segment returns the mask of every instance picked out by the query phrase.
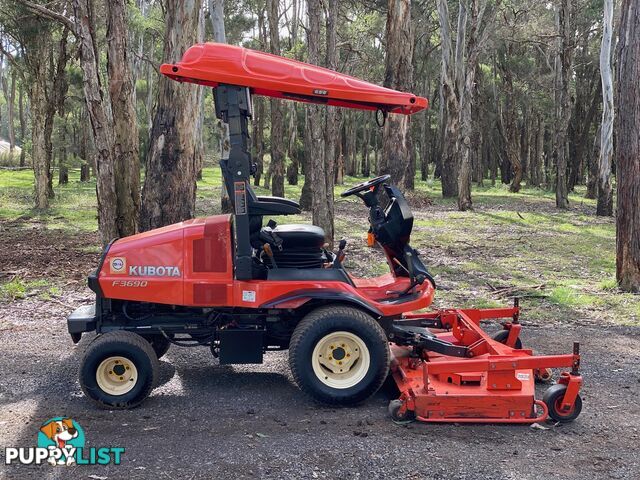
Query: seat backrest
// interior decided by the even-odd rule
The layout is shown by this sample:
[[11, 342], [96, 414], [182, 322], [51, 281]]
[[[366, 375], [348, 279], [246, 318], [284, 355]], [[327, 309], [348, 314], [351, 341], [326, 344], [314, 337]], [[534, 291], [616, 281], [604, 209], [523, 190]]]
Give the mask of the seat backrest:
[[[299, 214], [301, 211], [299, 204], [293, 200], [280, 197], [264, 196], [257, 197], [249, 181], [245, 181], [245, 187], [247, 195], [248, 209], [248, 213], [252, 216], [257, 215], [261, 216], [266, 215], [284, 215]], [[235, 198], [233, 194], [233, 185], [232, 176], [229, 171], [228, 159], [220, 159], [220, 166], [227, 191], [234, 211], [235, 211]]]

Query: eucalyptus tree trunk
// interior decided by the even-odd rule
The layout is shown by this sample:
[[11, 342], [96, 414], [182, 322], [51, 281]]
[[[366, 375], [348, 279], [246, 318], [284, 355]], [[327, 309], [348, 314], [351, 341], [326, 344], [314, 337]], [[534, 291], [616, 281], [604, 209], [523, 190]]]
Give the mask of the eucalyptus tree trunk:
[[207, 4], [209, 12], [209, 17], [213, 33], [214, 41], [220, 43], [226, 43], [226, 32], [224, 22], [224, 0], [207, 0]]
[[617, 92], [615, 99], [615, 131], [617, 132], [615, 154], [617, 181], [617, 213], [616, 218], [617, 232], [616, 239], [617, 255], [616, 270], [618, 283], [621, 289], [636, 293], [640, 292], [640, 134], [640, 84], [638, 80], [640, 76], [640, 3], [636, 0], [623, 0], [621, 10], [620, 32], [618, 40], [616, 70]]
[[[298, 157], [297, 146], [297, 140], [298, 136], [297, 127], [297, 111], [296, 102], [289, 102], [288, 109], [288, 136], [287, 151], [290, 162], [286, 170], [287, 182], [291, 185], [298, 185], [298, 179], [300, 162]], [[290, 31], [290, 50], [294, 49], [297, 43], [299, 15], [297, 0], [292, 0], [292, 17], [290, 22], [291, 26]]]
[[295, 102], [289, 102], [288, 109], [288, 135], [287, 150], [290, 163], [286, 170], [287, 182], [291, 185], [298, 185], [299, 163], [297, 149], [297, 111]]
[[25, 61], [27, 74], [26, 78], [30, 105], [31, 129], [31, 138], [32, 146], [31, 155], [35, 181], [35, 205], [37, 209], [45, 209], [49, 207], [49, 201], [52, 195], [51, 149], [51, 136], [53, 117], [51, 110], [55, 115], [55, 108], [51, 104], [50, 79], [51, 73], [49, 67], [53, 57], [53, 41], [51, 30], [42, 23], [39, 41], [30, 42], [26, 49]]
[[26, 150], [25, 146], [26, 136], [26, 108], [24, 94], [24, 89], [21, 84], [19, 87], [18, 103], [20, 132], [20, 138], [21, 150], [19, 164], [20, 167], [24, 167], [26, 163]]
[[113, 160], [113, 119], [110, 109], [106, 108], [100, 74], [99, 63], [94, 41], [95, 21], [92, 0], [73, 0], [76, 40], [78, 45], [83, 76], [83, 88], [96, 151], [96, 188], [97, 192], [99, 233], [103, 244], [107, 244], [111, 240], [119, 237], [117, 206], [117, 197], [115, 183], [115, 166]]
[[600, 55], [600, 68], [603, 104], [602, 119], [600, 131], [600, 144], [598, 178], [597, 215], [604, 216], [613, 216], [613, 198], [610, 180], [611, 162], [613, 154], [614, 97], [611, 64], [611, 54], [613, 19], [613, 0], [604, 0], [603, 32]]
[[[443, 197], [456, 197], [458, 193], [458, 182], [457, 143], [459, 135], [459, 118], [460, 109], [457, 78], [457, 65], [454, 61], [448, 4], [447, 0], [438, 0], [437, 6], [440, 24], [441, 46], [442, 57], [441, 66], [441, 86], [440, 93], [442, 110], [441, 153], [441, 172], [435, 171], [441, 175], [442, 193]], [[460, 52], [463, 44], [466, 30], [466, 10], [461, 0], [459, 6], [456, 52]]]
[[[197, 149], [200, 143], [194, 133], [198, 119], [200, 104], [199, 86], [175, 82], [164, 76], [159, 79], [157, 107], [150, 139], [150, 146], [146, 162], [146, 175], [143, 189], [140, 228], [146, 230], [192, 218], [195, 212], [196, 170]], [[166, 62], [178, 62], [186, 50], [197, 41], [201, 8], [201, 2], [194, 0], [167, 0], [165, 11], [166, 20], [163, 55]]]
[[[413, 88], [413, 52], [414, 46], [413, 31], [411, 21], [411, 0], [388, 0], [386, 31], [385, 79], [384, 87], [410, 92]], [[392, 182], [406, 189], [414, 189], [415, 163], [415, 155], [412, 141], [409, 115], [396, 115], [390, 114], [383, 128], [382, 155], [378, 164], [378, 175], [390, 174]]]
[[135, 85], [131, 68], [128, 45], [129, 36], [127, 25], [127, 0], [110, 0], [105, 2], [107, 17], [107, 70], [109, 81], [109, 93], [112, 109], [114, 136], [113, 153], [114, 177], [117, 205], [117, 228], [120, 236], [128, 236], [136, 233], [140, 206], [140, 176], [139, 143], [137, 120], [137, 114], [135, 108]]
[[556, 45], [555, 70], [555, 128], [553, 146], [553, 155], [555, 162], [556, 174], [555, 191], [557, 208], [565, 209], [569, 207], [567, 173], [567, 133], [571, 115], [569, 86], [571, 75], [575, 38], [574, 29], [575, 0], [561, 0], [556, 13], [557, 40]]
[[[324, 143], [324, 157], [322, 167], [319, 171], [314, 173], [314, 187], [319, 189], [312, 213], [315, 224], [321, 226], [325, 232], [325, 238], [331, 249], [333, 245], [334, 233], [334, 197], [335, 175], [334, 175], [337, 152], [339, 125], [339, 117], [337, 107], [326, 107], [325, 116]], [[337, 35], [338, 7], [338, 0], [327, 0], [326, 27], [326, 49], [325, 66], [331, 70], [337, 70], [338, 66]]]
[[[324, 138], [322, 129], [324, 110], [316, 104], [305, 104], [304, 173], [305, 177], [299, 202], [302, 209], [314, 212], [316, 208], [321, 208], [321, 197], [317, 194], [317, 189], [322, 188], [314, 183], [315, 179], [320, 177], [316, 170], [324, 171]], [[308, 24], [307, 33], [308, 60], [311, 65], [321, 65], [321, 42], [320, 37], [322, 17], [322, 6], [320, 0], [308, 0], [307, 5]], [[314, 223], [318, 224], [314, 216]]]
[[[218, 43], [226, 43], [226, 31], [224, 21], [224, 0], [207, 0], [210, 21], [212, 28], [213, 36], [213, 40]], [[230, 152], [230, 145], [229, 128], [228, 124], [218, 119], [218, 127], [220, 138], [220, 159], [228, 159]], [[224, 213], [229, 213], [233, 210], [226, 187], [225, 181], [221, 184], [221, 211]]]
[[[476, 74], [478, 70], [479, 56], [485, 40], [485, 32], [492, 22], [484, 19], [487, 4], [487, 0], [471, 0], [468, 6], [467, 16], [470, 16], [469, 30], [466, 42], [466, 57], [463, 68], [458, 67], [458, 77], [460, 97], [460, 136], [457, 149], [460, 154], [457, 184], [458, 190], [458, 207], [461, 212], [472, 208], [471, 190], [472, 170], [472, 138], [474, 134], [472, 110], [478, 108], [476, 104]], [[463, 53], [457, 62], [462, 61]], [[463, 49], [456, 47], [457, 52]]]
[[[256, 172], [254, 176], [254, 186], [259, 187], [261, 178], [264, 173], [264, 138], [266, 99], [260, 96], [255, 96], [253, 99], [254, 104], [253, 127], [253, 135], [252, 135], [254, 159], [256, 164]], [[257, 20], [258, 36], [260, 44], [262, 50], [265, 50], [267, 39], [265, 23], [265, 9], [262, 3], [257, 14]]]
[[252, 137], [253, 151], [253, 158], [255, 161], [257, 168], [254, 177], [254, 186], [258, 187], [264, 170], [264, 131], [265, 109], [265, 99], [257, 96], [253, 98], [254, 109], [252, 121], [253, 125], [253, 133]]
[[368, 117], [366, 117], [363, 126], [363, 132], [362, 155], [362, 174], [365, 178], [370, 176], [370, 151], [371, 131], [371, 127], [370, 122]]
[[[9, 145], [9, 152], [11, 156], [15, 148], [15, 128], [14, 128], [15, 112], [16, 74], [15, 67], [11, 69], [8, 80], [6, 76], [0, 76], [0, 80], [2, 84], [2, 88], [7, 106], [7, 129]], [[0, 56], [0, 62], [3, 60]]]
[[[284, 192], [285, 155], [284, 150], [285, 139], [284, 136], [284, 108], [281, 100], [274, 98], [270, 100], [271, 108], [271, 169], [272, 173], [271, 178], [271, 191], [274, 196], [284, 197]], [[270, 47], [270, 52], [275, 55], [280, 55], [279, 6], [279, 0], [267, 0], [267, 16], [269, 25]]]
[[599, 160], [600, 153], [601, 129], [601, 125], [599, 125], [593, 142], [589, 156], [587, 178], [585, 198], [592, 199], [597, 199], [598, 191]]
[[[325, 141], [324, 132], [325, 124], [323, 120], [325, 112], [325, 107], [310, 103], [307, 107], [306, 122], [307, 147], [310, 153], [305, 174], [305, 186], [309, 184], [312, 218], [314, 224], [323, 228], [327, 239], [332, 241], [334, 232], [333, 205], [333, 189], [328, 191], [327, 186], [333, 184], [334, 172], [328, 169], [326, 164]], [[321, 58], [320, 46], [321, 42], [320, 37], [322, 17], [322, 9], [320, 0], [308, 0], [307, 4], [309, 23], [307, 34], [307, 40], [309, 60], [311, 64], [319, 65]], [[332, 4], [328, 9], [332, 11]]]
[[66, 119], [62, 119], [64, 120], [60, 127], [59, 150], [60, 155], [58, 161], [58, 184], [61, 185], [68, 184], [68, 176], [67, 153], [67, 134]]

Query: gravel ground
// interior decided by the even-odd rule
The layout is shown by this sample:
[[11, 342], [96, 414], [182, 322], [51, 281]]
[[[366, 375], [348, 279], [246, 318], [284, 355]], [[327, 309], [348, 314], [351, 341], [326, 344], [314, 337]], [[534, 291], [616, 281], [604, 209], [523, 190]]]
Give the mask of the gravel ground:
[[[562, 325], [524, 328], [524, 344], [548, 353], [568, 353], [573, 340], [581, 341], [583, 356], [583, 412], [575, 423], [564, 425], [545, 424], [545, 430], [525, 426], [412, 424], [398, 427], [386, 415], [386, 406], [393, 394], [388, 388], [357, 408], [326, 408], [307, 399], [293, 384], [284, 352], [268, 354], [263, 365], [219, 366], [206, 349], [171, 348], [161, 364], [161, 384], [141, 407], [131, 411], [107, 411], [98, 409], [81, 394], [77, 378], [79, 358], [91, 338], [86, 336], [75, 348], [65, 330], [65, 306], [33, 298], [0, 306], [0, 452], [7, 446], [35, 446], [39, 424], [53, 416], [72, 416], [85, 430], [88, 446], [115, 446], [127, 448], [120, 466], [30, 467], [0, 465], [0, 476], [7, 478], [91, 478], [100, 480], [122, 478], [385, 478], [537, 479], [542, 478], [640, 478], [639, 442], [640, 410], [637, 398], [640, 391], [640, 327]], [[88, 296], [86, 290], [65, 291], [66, 303], [76, 304]]]

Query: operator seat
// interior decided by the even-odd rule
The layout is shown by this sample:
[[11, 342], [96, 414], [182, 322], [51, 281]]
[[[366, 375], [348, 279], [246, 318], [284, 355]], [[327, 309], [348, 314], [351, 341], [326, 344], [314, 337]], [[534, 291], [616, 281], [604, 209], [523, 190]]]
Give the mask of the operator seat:
[[282, 246], [284, 251], [299, 248], [321, 248], [325, 242], [325, 233], [322, 228], [314, 225], [298, 224], [277, 225], [272, 231], [282, 240]]
[[[262, 227], [263, 216], [275, 216], [297, 214], [302, 213], [299, 203], [293, 200], [274, 196], [256, 196], [249, 182], [246, 182], [247, 204], [250, 221], [250, 236], [252, 245], [256, 248], [261, 248], [260, 232], [270, 227]], [[271, 230], [282, 240], [282, 250], [291, 250], [297, 248], [321, 248], [325, 242], [325, 234], [322, 228], [313, 225], [295, 224], [279, 225]], [[228, 191], [232, 192], [232, 185], [226, 162], [221, 162], [222, 172]]]

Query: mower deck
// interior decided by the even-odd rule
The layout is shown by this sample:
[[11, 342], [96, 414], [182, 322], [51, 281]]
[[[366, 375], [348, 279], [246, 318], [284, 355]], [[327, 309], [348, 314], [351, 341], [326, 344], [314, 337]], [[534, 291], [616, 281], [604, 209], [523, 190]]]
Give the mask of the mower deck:
[[[561, 421], [572, 415], [582, 380], [578, 373], [579, 359], [578, 345], [574, 344], [574, 354], [545, 356], [534, 355], [531, 350], [513, 348], [521, 327], [518, 321], [519, 307], [504, 309], [464, 309], [446, 310], [424, 315], [408, 315], [396, 323], [398, 333], [411, 332], [415, 337], [412, 345], [393, 345], [391, 367], [393, 377], [400, 391], [400, 398], [390, 404], [390, 414], [398, 421], [414, 419], [426, 422], [514, 423], [532, 423], [546, 420], [551, 410], [552, 417]], [[535, 380], [549, 378], [548, 368], [571, 367], [571, 371], [563, 373], [558, 383], [566, 386], [566, 392], [561, 400], [550, 405], [535, 398]], [[508, 333], [505, 344], [491, 338], [481, 327], [480, 321], [484, 319], [512, 317], [513, 321], [503, 324]], [[457, 350], [450, 348], [452, 355], [430, 351], [429, 342], [439, 342], [442, 346], [463, 347]], [[402, 327], [403, 323], [411, 325], [425, 324], [438, 326], [440, 334], [426, 329], [424, 333], [419, 333], [420, 327]]]

